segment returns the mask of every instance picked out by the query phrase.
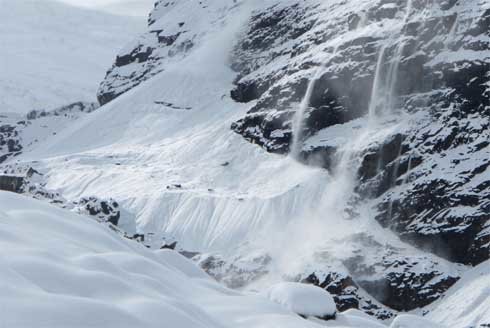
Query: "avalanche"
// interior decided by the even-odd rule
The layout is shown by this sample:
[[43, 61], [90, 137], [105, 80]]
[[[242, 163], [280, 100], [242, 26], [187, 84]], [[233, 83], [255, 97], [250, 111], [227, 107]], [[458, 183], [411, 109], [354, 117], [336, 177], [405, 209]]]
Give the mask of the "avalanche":
[[[0, 322], [10, 327], [248, 327], [422, 327], [481, 328], [489, 324], [488, 260], [474, 269], [415, 246], [375, 220], [379, 199], [371, 199], [354, 208], [355, 199], [344, 197], [346, 187], [355, 188], [322, 167], [303, 165], [291, 157], [270, 153], [258, 146], [269, 143], [268, 138], [287, 139], [288, 129], [275, 120], [276, 108], [253, 110], [269, 100], [285, 107], [290, 99], [276, 103], [268, 97], [293, 95], [295, 85], [306, 82], [313, 62], [328, 53], [332, 60], [365, 52], [375, 57], [379, 48], [356, 43], [371, 38], [381, 38], [396, 26], [396, 33], [406, 32], [401, 23], [410, 24], [409, 17], [393, 23], [400, 14], [395, 3], [384, 5], [371, 1], [319, 0], [298, 1], [258, 0], [243, 1], [211, 0], [157, 1], [147, 32], [122, 49], [111, 68], [111, 57], [137, 31], [139, 23], [131, 18], [106, 13], [141, 15], [138, 8], [147, 4], [121, 0], [87, 1], [63, 0], [75, 6], [51, 2], [0, 0], [12, 12], [0, 16], [7, 23], [0, 28], [0, 41], [6, 40], [7, 78], [0, 81], [0, 104], [3, 111], [23, 112], [39, 106], [53, 107], [82, 98], [93, 101], [104, 70], [110, 68], [98, 91], [99, 100], [107, 104], [93, 111], [73, 114], [57, 111], [26, 123], [19, 114], [0, 115], [1, 128], [10, 133], [11, 125], [22, 129], [15, 138], [25, 146], [0, 167], [32, 167], [39, 172], [38, 186], [64, 198], [47, 199], [57, 207], [0, 191]], [[379, 128], [360, 135], [369, 121], [365, 116], [321, 129], [303, 144], [309, 148], [348, 145], [350, 140], [359, 140], [351, 154], [375, 155], [379, 147], [400, 143], [398, 157], [402, 156], [399, 136], [421, 126], [420, 135], [440, 137], [451, 132], [440, 122], [429, 122], [428, 113], [410, 113], [410, 121], [403, 115], [387, 115]], [[113, 227], [66, 210], [84, 198], [97, 205], [100, 199], [114, 199], [123, 214], [127, 234], [144, 234], [148, 248], [113, 231]], [[287, 33], [309, 32], [301, 35], [302, 46], [271, 34], [265, 36], [266, 51], [259, 51], [246, 42], [258, 42], [250, 32], [276, 24], [276, 14], [286, 20]], [[263, 98], [240, 103], [229, 94], [249, 79], [268, 85]], [[429, 158], [419, 169], [451, 161], [470, 173], [478, 161], [458, 162], [460, 148]], [[354, 29], [329, 40], [328, 50], [320, 40], [330, 29], [350, 28], [352, 10], [367, 17], [359, 17], [361, 33]], [[390, 193], [408, 192], [410, 163], [418, 161], [415, 151], [399, 184], [393, 183]], [[178, 241], [177, 251], [194, 259], [207, 273], [175, 251], [159, 249], [166, 240]], [[479, 9], [465, 4], [460, 30]], [[484, 158], [475, 173], [474, 190], [484, 182]], [[245, 118], [253, 123], [240, 135], [230, 128]], [[459, 180], [458, 171], [427, 171], [427, 179], [446, 174]], [[268, 135], [262, 130], [269, 120], [281, 126]], [[298, 315], [328, 317], [335, 313], [335, 320], [305, 319]], [[351, 57], [334, 68], [348, 68], [356, 64]], [[297, 281], [317, 284], [332, 294], [313, 286], [297, 287]], [[373, 68], [361, 61], [363, 79]], [[62, 17], [54, 20], [30, 21], [32, 17]], [[437, 230], [435, 222], [428, 222], [425, 231]], [[237, 44], [246, 49], [237, 61]], [[418, 10], [416, 17], [425, 19], [428, 11]], [[293, 57], [293, 51], [302, 51], [314, 44], [307, 52]], [[408, 303], [410, 314], [398, 314]], [[317, 16], [332, 13], [332, 20]], [[91, 212], [85, 208], [73, 208], [82, 213]], [[17, 63], [14, 55], [27, 56]], [[319, 21], [312, 29], [308, 20]], [[305, 109], [305, 120], [313, 113]], [[17, 42], [28, 48], [19, 51]], [[327, 64], [325, 74], [333, 74]]]

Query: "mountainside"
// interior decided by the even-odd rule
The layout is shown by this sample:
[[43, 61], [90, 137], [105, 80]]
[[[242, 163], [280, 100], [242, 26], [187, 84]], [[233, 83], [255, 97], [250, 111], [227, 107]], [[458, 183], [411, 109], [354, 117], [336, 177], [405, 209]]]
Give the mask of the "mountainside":
[[0, 112], [8, 112], [25, 113], [33, 109], [41, 110], [62, 106], [78, 101], [96, 101], [95, 93], [98, 84], [117, 52], [143, 29], [145, 20], [121, 16], [117, 16], [70, 6], [56, 1], [48, 0], [0, 0], [0, 42], [2, 46], [0, 57], [0, 70], [2, 77], [0, 81]]
[[[82, 104], [60, 108], [40, 118], [0, 117], [0, 168], [8, 182], [19, 167], [35, 169], [36, 179], [24, 175], [19, 192], [119, 225], [122, 234], [140, 241], [152, 249], [175, 248], [229, 288], [259, 292], [282, 280], [318, 285], [333, 295], [338, 311], [359, 309], [380, 319], [391, 319], [405, 310], [425, 315], [435, 323], [420, 323], [418, 327], [434, 327], [437, 322], [448, 327], [485, 327], [490, 324], [486, 299], [490, 247], [490, 4], [486, 1], [367, 0], [158, 1], [149, 17], [147, 32], [123, 47], [96, 93], [102, 107]], [[395, 328], [418, 322], [402, 315], [392, 323]]]

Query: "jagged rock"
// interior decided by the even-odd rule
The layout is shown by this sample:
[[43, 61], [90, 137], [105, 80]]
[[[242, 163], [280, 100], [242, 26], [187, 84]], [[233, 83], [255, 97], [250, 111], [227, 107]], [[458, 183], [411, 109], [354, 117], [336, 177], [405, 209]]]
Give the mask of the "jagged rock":
[[[406, 242], [455, 262], [475, 264], [489, 258], [489, 214], [490, 103], [488, 37], [489, 10], [472, 2], [460, 0], [429, 1], [413, 0], [413, 6], [408, 13], [405, 0], [367, 1], [353, 7], [352, 1], [331, 2], [316, 0], [278, 2], [264, 10], [255, 12], [237, 41], [232, 55], [232, 67], [238, 74], [230, 94], [234, 101], [251, 104], [248, 113], [231, 125], [232, 129], [249, 141], [273, 153], [286, 154], [291, 150], [292, 122], [312, 78], [317, 77], [305, 114], [302, 134], [304, 146], [298, 158], [305, 163], [333, 170], [341, 155], [347, 138], [366, 125], [366, 116], [379, 95], [372, 91], [377, 76], [382, 100], [389, 100], [390, 115], [380, 128], [393, 128], [355, 151], [357, 180], [355, 202], [370, 201], [376, 211], [376, 220], [396, 233]], [[344, 271], [312, 268], [301, 273], [295, 278], [317, 284], [333, 291], [340, 308], [357, 307], [381, 317], [389, 317], [391, 312], [362, 292], [367, 290], [379, 301], [395, 309], [408, 310], [433, 302], [460, 277], [453, 267], [436, 256], [403, 250], [388, 244], [377, 244], [364, 240], [363, 248], [375, 254], [370, 258], [355, 253], [341, 260]], [[149, 31], [121, 53], [99, 88], [100, 103], [107, 102], [160, 72], [172, 61], [185, 57], [187, 50], [198, 45], [207, 31], [194, 31], [192, 20], [220, 19], [214, 16], [190, 17], [187, 22], [171, 15], [176, 2], [158, 1], [149, 19]], [[233, 287], [242, 287], [256, 280], [267, 271], [260, 266], [250, 269], [240, 265], [241, 258], [229, 259], [214, 255], [196, 255], [196, 260], [212, 275]], [[196, 4], [200, 16], [213, 2], [204, 1]], [[381, 285], [386, 293], [378, 293]], [[388, 82], [394, 74], [395, 83]]]
[[56, 116], [64, 116], [66, 117], [71, 116], [73, 117], [80, 113], [91, 113], [99, 108], [98, 104], [89, 102], [83, 102], [79, 101], [79, 102], [72, 103], [68, 105], [59, 107], [48, 111], [42, 110], [33, 110], [29, 111], [26, 115], [26, 119], [30, 121], [45, 117]]
[[300, 281], [304, 283], [311, 283], [327, 290], [334, 298], [338, 310], [341, 312], [351, 309], [359, 309], [368, 314], [382, 320], [391, 319], [395, 313], [374, 302], [359, 291], [359, 286], [354, 282], [350, 276], [344, 274], [344, 273], [332, 271], [327, 273], [322, 272], [316, 273], [312, 273], [304, 278], [302, 277]]
[[[5, 124], [0, 126], [0, 164], [4, 162], [8, 159], [20, 153], [22, 149], [21, 141], [19, 136], [18, 125], [9, 124]], [[0, 117], [0, 124], [2, 119]]]
[[24, 177], [14, 176], [0, 175], [0, 190], [8, 191], [18, 193], [22, 190], [22, 187], [24, 183]]
[[[101, 84], [97, 93], [98, 100], [101, 105], [105, 104], [164, 70], [166, 64], [185, 58], [190, 50], [198, 46], [208, 31], [196, 28], [195, 26], [203, 27], [212, 24], [203, 24], [203, 21], [218, 21], [222, 19], [215, 8], [221, 4], [206, 1], [196, 2], [196, 10], [189, 12], [186, 21], [182, 21], [182, 16], [174, 13], [173, 9], [178, 5], [171, 1], [157, 1], [148, 21], [149, 25], [148, 32], [121, 51], [114, 64], [109, 70]], [[233, 2], [228, 5], [233, 7]]]
[[415, 255], [409, 250], [378, 242], [371, 236], [363, 234], [359, 234], [338, 242], [348, 244], [352, 247], [351, 251], [340, 258], [328, 252], [318, 253], [311, 264], [306, 267], [304, 271], [297, 276], [295, 280], [312, 283], [324, 288], [332, 294], [335, 298], [339, 309], [357, 308], [380, 318], [388, 318], [394, 314], [382, 306], [384, 305], [399, 311], [409, 311], [426, 305], [441, 297], [459, 278], [463, 267], [450, 264], [429, 255]]
[[105, 222], [109, 222], [116, 226], [117, 226], [121, 215], [119, 208], [119, 204], [111, 198], [106, 200], [102, 199], [93, 196], [91, 197], [87, 197], [81, 198], [76, 205], [77, 210], [81, 213], [96, 217], [101, 220]]
[[[437, 3], [415, 0], [408, 17], [404, 1], [378, 2], [354, 11], [340, 8], [346, 3], [331, 6], [313, 1], [293, 4], [278, 4], [253, 17], [246, 36], [237, 44], [234, 68], [240, 73], [232, 93], [237, 101], [257, 100], [247, 115], [232, 125], [232, 129], [248, 140], [274, 153], [288, 153], [292, 136], [291, 120], [306, 92], [308, 82], [322, 66], [304, 117], [303, 136], [307, 144], [298, 158], [305, 163], [331, 169], [338, 155], [338, 147], [315, 137], [320, 133], [327, 141], [329, 128], [341, 126], [367, 113], [372, 94], [374, 75], [378, 70], [382, 81], [389, 75], [399, 50], [400, 60], [396, 67], [398, 78], [392, 88], [393, 106], [414, 116], [412, 124], [402, 133], [391, 134], [377, 144], [364, 149], [358, 173], [359, 182], [356, 191], [364, 198], [379, 198], [379, 222], [397, 232], [405, 240], [453, 261], [470, 264], [477, 264], [489, 258], [486, 228], [490, 219], [488, 197], [489, 152], [490, 68], [488, 33], [489, 10], [463, 1], [448, 1]], [[362, 33], [364, 27], [391, 21], [402, 22], [407, 17], [406, 26], [388, 32], [369, 35]], [[437, 170], [455, 178], [448, 181], [436, 174]], [[429, 16], [418, 15], [422, 8], [429, 9]], [[322, 20], [323, 11], [330, 11], [329, 20]], [[301, 31], [295, 34], [289, 26], [301, 26]], [[379, 58], [382, 45], [386, 45], [384, 56]], [[308, 142], [309, 137], [316, 138], [316, 143]]]

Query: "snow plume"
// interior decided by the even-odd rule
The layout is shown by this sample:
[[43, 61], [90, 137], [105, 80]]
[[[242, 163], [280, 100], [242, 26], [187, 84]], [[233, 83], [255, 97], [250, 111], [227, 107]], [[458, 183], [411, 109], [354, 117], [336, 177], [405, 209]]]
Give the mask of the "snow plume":
[[[365, 117], [357, 120], [358, 129], [351, 131], [351, 135], [344, 136], [342, 144], [337, 148], [335, 159], [329, 175], [322, 181], [316, 182], [324, 186], [319, 195], [309, 195], [317, 201], [314, 207], [307, 209], [289, 222], [276, 222], [267, 231], [264, 247], [270, 251], [273, 258], [277, 259], [274, 270], [280, 275], [286, 272], [295, 271], [294, 266], [302, 267], [307, 263], [313, 263], [315, 257], [324, 250], [334, 258], [344, 258], [349, 256], [349, 249], [343, 246], [341, 240], [355, 234], [373, 230], [373, 215], [367, 207], [360, 210], [358, 200], [359, 196], [355, 190], [363, 152], [371, 146], [382, 142], [405, 124], [405, 115], [395, 114], [397, 96], [396, 91], [400, 63], [405, 42], [389, 36], [379, 49], [378, 58], [375, 68], [369, 110]], [[310, 81], [303, 99], [293, 121], [293, 131], [292, 158], [297, 158], [303, 146], [302, 134], [304, 115], [309, 105], [313, 89], [322, 72], [322, 65]], [[403, 29], [413, 13], [412, 0], [407, 0], [404, 16], [392, 27], [403, 36]], [[393, 55], [388, 49], [394, 48]]]
[[[301, 152], [303, 144], [303, 132], [305, 121], [305, 115], [309, 106], [311, 105], [311, 100], [313, 93], [315, 87], [317, 83], [325, 69], [326, 60], [316, 70], [314, 76], [310, 80], [308, 84], [307, 89], [298, 109], [295, 114], [293, 118], [292, 127], [292, 140], [291, 151], [290, 153], [293, 158], [298, 158]], [[332, 53], [330, 57], [334, 57], [336, 53], [337, 49], [335, 48]]]

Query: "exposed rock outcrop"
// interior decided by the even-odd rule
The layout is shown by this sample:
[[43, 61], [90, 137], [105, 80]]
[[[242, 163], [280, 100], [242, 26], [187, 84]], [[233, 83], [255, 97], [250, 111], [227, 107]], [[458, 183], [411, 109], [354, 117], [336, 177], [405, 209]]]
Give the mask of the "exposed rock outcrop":
[[[314, 266], [293, 275], [294, 280], [317, 284], [334, 294], [339, 308], [360, 308], [376, 316], [387, 318], [393, 313], [378, 302], [397, 310], [409, 310], [426, 305], [440, 297], [459, 277], [459, 266], [451, 262], [473, 265], [490, 258], [490, 178], [490, 55], [489, 30], [490, 9], [485, 1], [430, 1], [426, 0], [334, 1], [309, 0], [305, 1], [271, 1], [271, 6], [255, 12], [236, 42], [231, 65], [238, 75], [229, 96], [237, 102], [251, 104], [248, 113], [232, 124], [231, 128], [247, 140], [273, 153], [288, 154], [292, 147], [293, 121], [312, 79], [316, 78], [304, 114], [298, 159], [309, 165], [320, 166], [333, 172], [350, 139], [369, 124], [368, 113], [375, 111], [379, 130], [355, 151], [355, 192], [351, 217], [359, 216], [358, 204], [369, 204], [375, 220], [418, 250], [377, 242], [361, 235], [357, 242], [358, 252], [340, 259], [329, 253]], [[158, 1], [149, 21], [149, 31], [119, 54], [99, 90], [99, 102], [106, 103], [165, 69], [167, 63], [184, 59], [189, 51], [200, 44], [210, 25], [196, 23], [205, 20], [219, 21], [212, 0], [195, 3], [198, 9], [185, 21], [171, 13], [179, 5], [170, 1]], [[195, 258], [210, 274], [232, 287], [239, 288], [256, 281], [267, 272], [267, 262], [256, 267], [243, 266], [240, 258], [229, 259], [216, 255], [200, 255]]]
[[113, 198], [107, 199], [100, 199], [97, 197], [91, 196], [93, 197], [84, 197], [79, 200], [75, 205], [75, 209], [80, 213], [81, 213], [96, 217], [100, 220], [111, 223], [117, 227], [121, 214], [119, 209], [119, 205]]
[[313, 1], [277, 4], [255, 15], [249, 24], [247, 34], [236, 47], [234, 68], [240, 73], [231, 97], [240, 102], [256, 101], [247, 115], [232, 125], [232, 129], [272, 153], [289, 153], [292, 139], [292, 120], [306, 92], [308, 81], [318, 75], [304, 118], [303, 134], [305, 145], [299, 157], [306, 163], [331, 169], [335, 164], [339, 148], [338, 133], [348, 135], [363, 125], [355, 119], [367, 115], [376, 77], [381, 85], [395, 76], [394, 82], [377, 91], [389, 93], [395, 111], [407, 115], [402, 133], [391, 133], [361, 151], [357, 191], [362, 197], [379, 199], [377, 221], [399, 234], [404, 240], [453, 261], [469, 264], [477, 264], [490, 257], [488, 246], [489, 198], [490, 134], [490, 52], [488, 20], [490, 13], [488, 6], [482, 3], [459, 1], [433, 3], [422, 0], [406, 1], [393, 1], [364, 2], [354, 9], [349, 2], [322, 3]]

